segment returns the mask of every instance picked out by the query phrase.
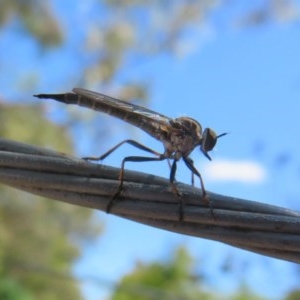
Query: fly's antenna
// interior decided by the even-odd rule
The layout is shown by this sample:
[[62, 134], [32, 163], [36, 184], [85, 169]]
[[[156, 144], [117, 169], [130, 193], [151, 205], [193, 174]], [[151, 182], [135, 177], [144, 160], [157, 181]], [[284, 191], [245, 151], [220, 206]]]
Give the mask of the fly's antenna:
[[217, 139], [224, 136], [228, 134], [229, 133], [223, 133], [221, 134], [216, 137]]

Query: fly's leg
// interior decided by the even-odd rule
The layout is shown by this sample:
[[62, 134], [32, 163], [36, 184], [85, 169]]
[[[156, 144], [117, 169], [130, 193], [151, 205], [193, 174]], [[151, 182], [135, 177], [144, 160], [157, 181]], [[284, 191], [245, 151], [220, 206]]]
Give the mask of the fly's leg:
[[179, 202], [179, 220], [182, 221], [184, 216], [183, 208], [183, 204], [181, 195], [175, 183], [174, 184], [175, 178], [177, 167], [177, 161], [175, 158], [173, 161], [172, 167], [171, 165], [170, 180], [171, 188], [178, 198]]
[[115, 199], [119, 197], [119, 196], [123, 190], [124, 175], [125, 165], [126, 162], [137, 162], [156, 161], [161, 161], [167, 158], [162, 154], [159, 154], [159, 157], [145, 157], [133, 156], [125, 157], [122, 162], [121, 169], [119, 177], [119, 185], [116, 192], [115, 193], [109, 201], [106, 208], [106, 212], [109, 213], [114, 203]]
[[[195, 172], [191, 171], [191, 185], [194, 186], [194, 173]], [[190, 161], [193, 166], [194, 164], [194, 163], [192, 159], [190, 158], [188, 158]]]
[[143, 157], [131, 156], [124, 158], [122, 162], [121, 167], [119, 178], [119, 182], [120, 182], [117, 190], [111, 198], [108, 203], [106, 208], [106, 212], [109, 213], [113, 205], [114, 201], [121, 193], [123, 189], [124, 173], [125, 162], [135, 162], [156, 161], [160, 161], [166, 159], [164, 155], [157, 152], [152, 149], [145, 146], [133, 140], [128, 139], [119, 143], [99, 157], [85, 157], [82, 159], [87, 160], [100, 161], [104, 159], [108, 156], [118, 148], [124, 144], [127, 143], [137, 148], [155, 155], [159, 157]]
[[104, 159], [108, 156], [118, 148], [124, 144], [127, 143], [137, 148], [142, 150], [153, 154], [157, 156], [160, 156], [161, 154], [133, 140], [128, 139], [119, 143], [109, 150], [102, 155], [98, 157], [83, 157], [84, 160], [87, 160], [100, 161]]
[[[109, 201], [107, 205], [106, 212], [109, 213], [114, 203], [114, 200], [119, 197], [123, 189], [124, 173], [125, 162], [134, 162], [157, 161], [161, 161], [167, 158], [164, 154], [159, 153], [133, 140], [128, 139], [121, 142], [112, 148], [102, 155], [98, 157], [85, 157], [82, 159], [87, 160], [100, 161], [104, 159], [108, 156], [118, 148], [124, 144], [127, 143], [136, 147], [137, 148], [155, 155], [159, 157], [142, 157], [132, 156], [124, 158], [122, 162], [121, 169], [119, 177], [119, 185], [117, 190]], [[181, 196], [174, 182], [175, 180], [175, 175], [177, 167], [176, 160], [174, 160], [172, 166], [168, 158], [168, 163], [171, 169], [170, 177], [170, 181], [172, 189], [179, 199], [179, 219], [183, 221], [183, 208]]]
[[208, 196], [207, 196], [202, 177], [200, 173], [195, 167], [192, 160], [188, 157], [183, 157], [183, 159], [186, 165], [192, 172], [194, 174], [200, 179], [201, 188], [202, 192], [202, 196], [203, 200], [210, 209], [211, 216], [215, 219], [215, 214], [214, 216], [213, 208], [212, 204]]

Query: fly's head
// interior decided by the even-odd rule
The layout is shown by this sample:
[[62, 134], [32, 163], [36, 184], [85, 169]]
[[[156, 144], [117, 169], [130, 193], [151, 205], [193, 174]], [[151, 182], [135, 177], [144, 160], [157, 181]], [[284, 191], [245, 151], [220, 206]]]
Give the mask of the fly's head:
[[214, 147], [216, 144], [218, 138], [223, 136], [227, 134], [228, 133], [225, 133], [218, 135], [211, 129], [209, 128], [205, 128], [205, 129], [202, 136], [202, 140], [200, 146], [200, 148], [203, 154], [210, 160], [211, 160], [211, 158], [208, 154], [208, 151], [211, 151]]

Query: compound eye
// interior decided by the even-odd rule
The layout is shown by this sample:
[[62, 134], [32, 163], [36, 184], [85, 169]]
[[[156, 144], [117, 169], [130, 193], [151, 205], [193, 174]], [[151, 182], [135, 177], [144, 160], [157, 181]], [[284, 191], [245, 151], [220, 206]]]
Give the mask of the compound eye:
[[216, 144], [217, 140], [217, 136], [215, 132], [211, 129], [210, 128], [206, 128], [203, 133], [203, 137], [201, 146], [202, 150], [202, 151], [207, 152], [212, 150]]

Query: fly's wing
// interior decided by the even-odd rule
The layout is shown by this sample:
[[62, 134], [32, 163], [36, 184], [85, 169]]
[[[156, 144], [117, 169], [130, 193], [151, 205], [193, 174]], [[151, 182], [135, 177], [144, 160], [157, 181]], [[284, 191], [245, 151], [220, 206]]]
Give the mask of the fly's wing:
[[73, 92], [78, 95], [78, 104], [87, 107], [89, 107], [95, 110], [104, 112], [118, 118], [123, 120], [128, 123], [140, 128], [152, 136], [158, 139], [167, 131], [170, 126], [170, 122], [172, 119], [156, 112], [137, 105], [110, 97], [103, 94], [79, 88], [74, 88]]
[[161, 139], [171, 126], [172, 119], [153, 111], [147, 109], [143, 107], [110, 97], [103, 94], [94, 92], [85, 89], [77, 88], [73, 88], [74, 93], [56, 94], [46, 94], [34, 95], [39, 98], [53, 99], [68, 104], [75, 104], [98, 111], [104, 112], [140, 128], [152, 136], [158, 139]]

